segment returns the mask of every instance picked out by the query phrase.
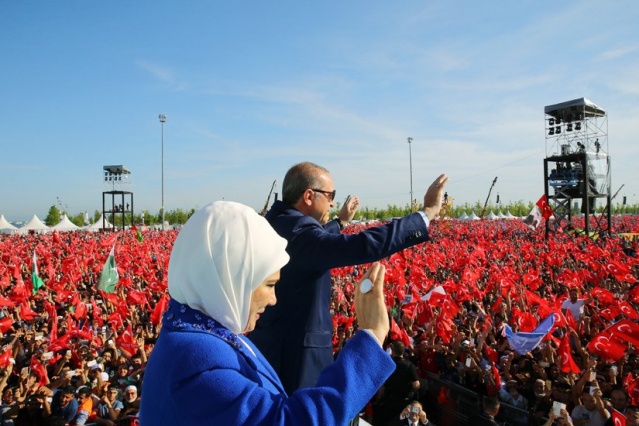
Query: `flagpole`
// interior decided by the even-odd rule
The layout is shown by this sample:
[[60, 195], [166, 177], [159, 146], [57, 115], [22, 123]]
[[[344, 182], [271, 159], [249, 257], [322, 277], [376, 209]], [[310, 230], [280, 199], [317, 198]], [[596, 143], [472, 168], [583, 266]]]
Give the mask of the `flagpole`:
[[411, 143], [413, 139], [412, 137], [408, 137], [407, 139], [409, 146], [409, 158], [410, 180], [410, 198], [409, 207], [412, 214], [413, 212], [413, 187], [412, 166], [412, 154]]
[[161, 189], [162, 193], [161, 197], [162, 197], [161, 203], [162, 215], [162, 230], [166, 229], [165, 228], [165, 216], [164, 193], [164, 139], [163, 134], [164, 124], [168, 118], [163, 114], [159, 114], [159, 120], [161, 123]]

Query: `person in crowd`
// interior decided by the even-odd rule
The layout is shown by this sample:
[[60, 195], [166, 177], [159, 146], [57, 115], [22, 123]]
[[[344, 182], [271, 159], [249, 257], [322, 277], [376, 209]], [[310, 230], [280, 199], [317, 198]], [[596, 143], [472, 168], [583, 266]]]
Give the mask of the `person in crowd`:
[[43, 403], [44, 413], [45, 417], [63, 417], [67, 422], [71, 422], [75, 417], [78, 411], [79, 406], [78, 401], [75, 397], [76, 393], [76, 389], [71, 386], [67, 386], [61, 389], [56, 389], [51, 392], [47, 396], [51, 395], [52, 400], [49, 404], [48, 398], [44, 398]]
[[618, 388], [612, 390], [610, 396], [610, 401], [612, 408], [618, 411], [623, 414], [628, 406], [628, 394], [622, 389]]
[[93, 412], [93, 401], [91, 389], [87, 386], [81, 386], [76, 393], [76, 397], [78, 404], [78, 408], [76, 413], [71, 423], [74, 425], [85, 425]]
[[376, 405], [374, 425], [385, 425], [393, 418], [397, 417], [402, 411], [410, 400], [414, 399], [420, 387], [420, 382], [415, 365], [408, 360], [404, 358], [405, 352], [405, 345], [399, 341], [393, 341], [391, 344], [391, 355], [396, 367], [394, 371], [384, 384], [379, 392], [380, 396]]
[[625, 416], [626, 422], [626, 426], [639, 426], [639, 406], [633, 405], [629, 405], [626, 409]]
[[581, 319], [584, 313], [584, 306], [592, 302], [594, 300], [590, 294], [585, 298], [579, 298], [580, 292], [578, 288], [572, 287], [569, 291], [569, 298], [562, 303], [561, 308], [562, 313], [566, 316], [566, 311], [570, 311], [571, 314], [575, 321]]
[[426, 412], [423, 408], [421, 403], [417, 401], [412, 401], [402, 410], [401, 414], [390, 422], [387, 426], [436, 426], [431, 422], [429, 420]]
[[500, 426], [495, 420], [500, 408], [500, 400], [496, 397], [486, 397], [483, 402], [483, 411], [470, 417], [470, 423], [474, 426]]
[[17, 417], [14, 422], [14, 426], [38, 426], [47, 422], [48, 416], [44, 407], [44, 402], [47, 398], [42, 394], [34, 394], [27, 397], [19, 406]]
[[172, 299], [163, 318], [163, 325], [146, 369], [142, 390], [140, 421], [142, 425], [206, 424], [261, 425], [344, 425], [356, 416], [393, 371], [395, 364], [382, 348], [382, 343], [390, 329], [383, 293], [384, 266], [376, 263], [361, 278], [366, 284], [363, 293], [359, 282], [355, 294], [355, 309], [360, 329], [346, 345], [335, 362], [320, 375], [315, 388], [302, 389], [288, 396], [277, 375], [258, 349], [241, 334], [251, 331], [260, 315], [277, 301], [274, 290], [280, 276], [280, 270], [289, 260], [285, 240], [276, 233], [266, 220], [249, 207], [233, 202], [217, 201], [194, 213], [184, 226], [174, 244], [169, 263], [168, 289]]
[[553, 400], [552, 399], [552, 391], [549, 391], [548, 387], [550, 382], [547, 382], [540, 378], [535, 380], [533, 387], [533, 392], [532, 397], [529, 402], [531, 421], [532, 426], [542, 424], [541, 419], [545, 417], [552, 407]]
[[628, 395], [623, 389], [617, 388], [611, 391], [609, 401], [603, 401], [611, 415], [605, 423], [606, 426], [615, 426], [615, 419], [612, 417], [615, 411], [620, 414], [625, 416], [628, 408]]
[[138, 394], [138, 388], [134, 385], [129, 385], [124, 389], [123, 406], [119, 414], [119, 420], [125, 419], [131, 416], [137, 416], [140, 410], [141, 400]]
[[520, 410], [518, 415], [514, 416], [513, 420], [519, 425], [526, 425], [529, 423], [528, 418], [528, 400], [519, 392], [520, 386], [517, 380], [509, 380], [506, 384], [505, 389], [502, 389], [499, 393], [499, 397], [501, 401], [519, 410]]
[[559, 411], [559, 416], [552, 408], [547, 414], [547, 419], [543, 426], [573, 426], [573, 422], [571, 417], [567, 410], [562, 407]]
[[575, 426], [604, 426], [607, 419], [611, 417], [610, 413], [606, 408], [602, 396], [601, 390], [595, 386], [590, 386], [584, 388], [580, 398], [580, 404], [574, 407], [571, 413], [572, 420]]
[[288, 394], [299, 388], [314, 386], [321, 371], [333, 362], [332, 335], [332, 321], [330, 313], [331, 281], [330, 268], [373, 262], [429, 239], [428, 225], [440, 211], [443, 193], [448, 180], [446, 175], [439, 176], [425, 193], [423, 210], [382, 226], [373, 227], [359, 233], [347, 235], [340, 233], [352, 219], [360, 202], [357, 196], [347, 199], [335, 221], [329, 218], [330, 211], [334, 206], [336, 191], [330, 172], [325, 168], [309, 161], [294, 165], [288, 170], [283, 181], [282, 200], [274, 203], [265, 217], [277, 232], [288, 241], [287, 250], [292, 260], [283, 268], [276, 294], [280, 303], [266, 311], [249, 337], [261, 351], [280, 377]]
[[10, 387], [5, 387], [2, 392], [2, 401], [0, 405], [0, 424], [3, 426], [14, 426], [14, 421], [17, 416], [18, 408], [18, 402], [15, 398], [14, 388]]
[[121, 411], [124, 407], [123, 403], [118, 399], [119, 389], [117, 385], [112, 385], [110, 384], [105, 395], [97, 403], [95, 423], [98, 425], [109, 426], [115, 426]]

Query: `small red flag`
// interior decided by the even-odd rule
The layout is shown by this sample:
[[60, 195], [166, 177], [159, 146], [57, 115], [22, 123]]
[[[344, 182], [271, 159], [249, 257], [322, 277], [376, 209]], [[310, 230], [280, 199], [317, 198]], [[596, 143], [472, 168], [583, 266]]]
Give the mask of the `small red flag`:
[[587, 350], [610, 362], [615, 362], [624, 356], [628, 346], [622, 341], [615, 337], [612, 333], [605, 331], [599, 333], [591, 339], [587, 346]]
[[168, 306], [169, 298], [166, 294], [163, 294], [160, 299], [155, 306], [149, 318], [152, 324], [156, 326], [161, 323], [161, 318], [163, 314], [166, 310]]
[[568, 334], [565, 334], [561, 341], [558, 349], [558, 353], [561, 359], [561, 371], [564, 373], [580, 373], [581, 369], [577, 365], [572, 357]]
[[624, 415], [620, 412], [613, 408], [610, 408], [611, 412], [611, 418], [614, 426], [625, 426], [626, 424], [626, 419]]
[[537, 202], [536, 204], [539, 209], [541, 214], [544, 219], [548, 219], [552, 216], [554, 212], [553, 211], [549, 206], [547, 197], [544, 193], [541, 197]]

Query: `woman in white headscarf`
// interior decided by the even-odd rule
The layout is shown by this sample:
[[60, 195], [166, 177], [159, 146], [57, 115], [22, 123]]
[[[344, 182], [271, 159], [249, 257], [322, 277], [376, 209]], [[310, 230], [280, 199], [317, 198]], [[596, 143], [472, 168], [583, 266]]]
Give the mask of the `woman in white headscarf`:
[[261, 353], [241, 334], [252, 330], [258, 317], [268, 306], [276, 303], [274, 287], [279, 279], [279, 271], [289, 260], [284, 239], [278, 236], [265, 219], [246, 206], [232, 202], [219, 201], [210, 204], [194, 214], [181, 230], [172, 251], [169, 266], [168, 287], [172, 299], [163, 318], [163, 326], [147, 366], [142, 388], [140, 420], [143, 425], [344, 425], [355, 417], [395, 369], [395, 364], [380, 346], [390, 328], [383, 295], [384, 267], [375, 263], [362, 278], [372, 284], [372, 290], [362, 294], [358, 283], [355, 296], [355, 304], [360, 330], [340, 353], [337, 361], [322, 372], [316, 387], [301, 389], [289, 396], [285, 392], [279, 379]]

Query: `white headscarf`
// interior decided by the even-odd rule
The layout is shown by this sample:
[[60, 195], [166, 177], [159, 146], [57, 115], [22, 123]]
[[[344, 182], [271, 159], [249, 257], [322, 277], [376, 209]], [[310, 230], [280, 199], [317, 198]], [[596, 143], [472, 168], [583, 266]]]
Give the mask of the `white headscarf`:
[[285, 250], [287, 241], [279, 236], [266, 220], [249, 207], [235, 202], [216, 201], [195, 212], [180, 231], [171, 253], [168, 272], [168, 285], [170, 296], [179, 302], [208, 315], [236, 334], [241, 334], [248, 322], [251, 296], [252, 292], [268, 277], [283, 267], [290, 259]]

